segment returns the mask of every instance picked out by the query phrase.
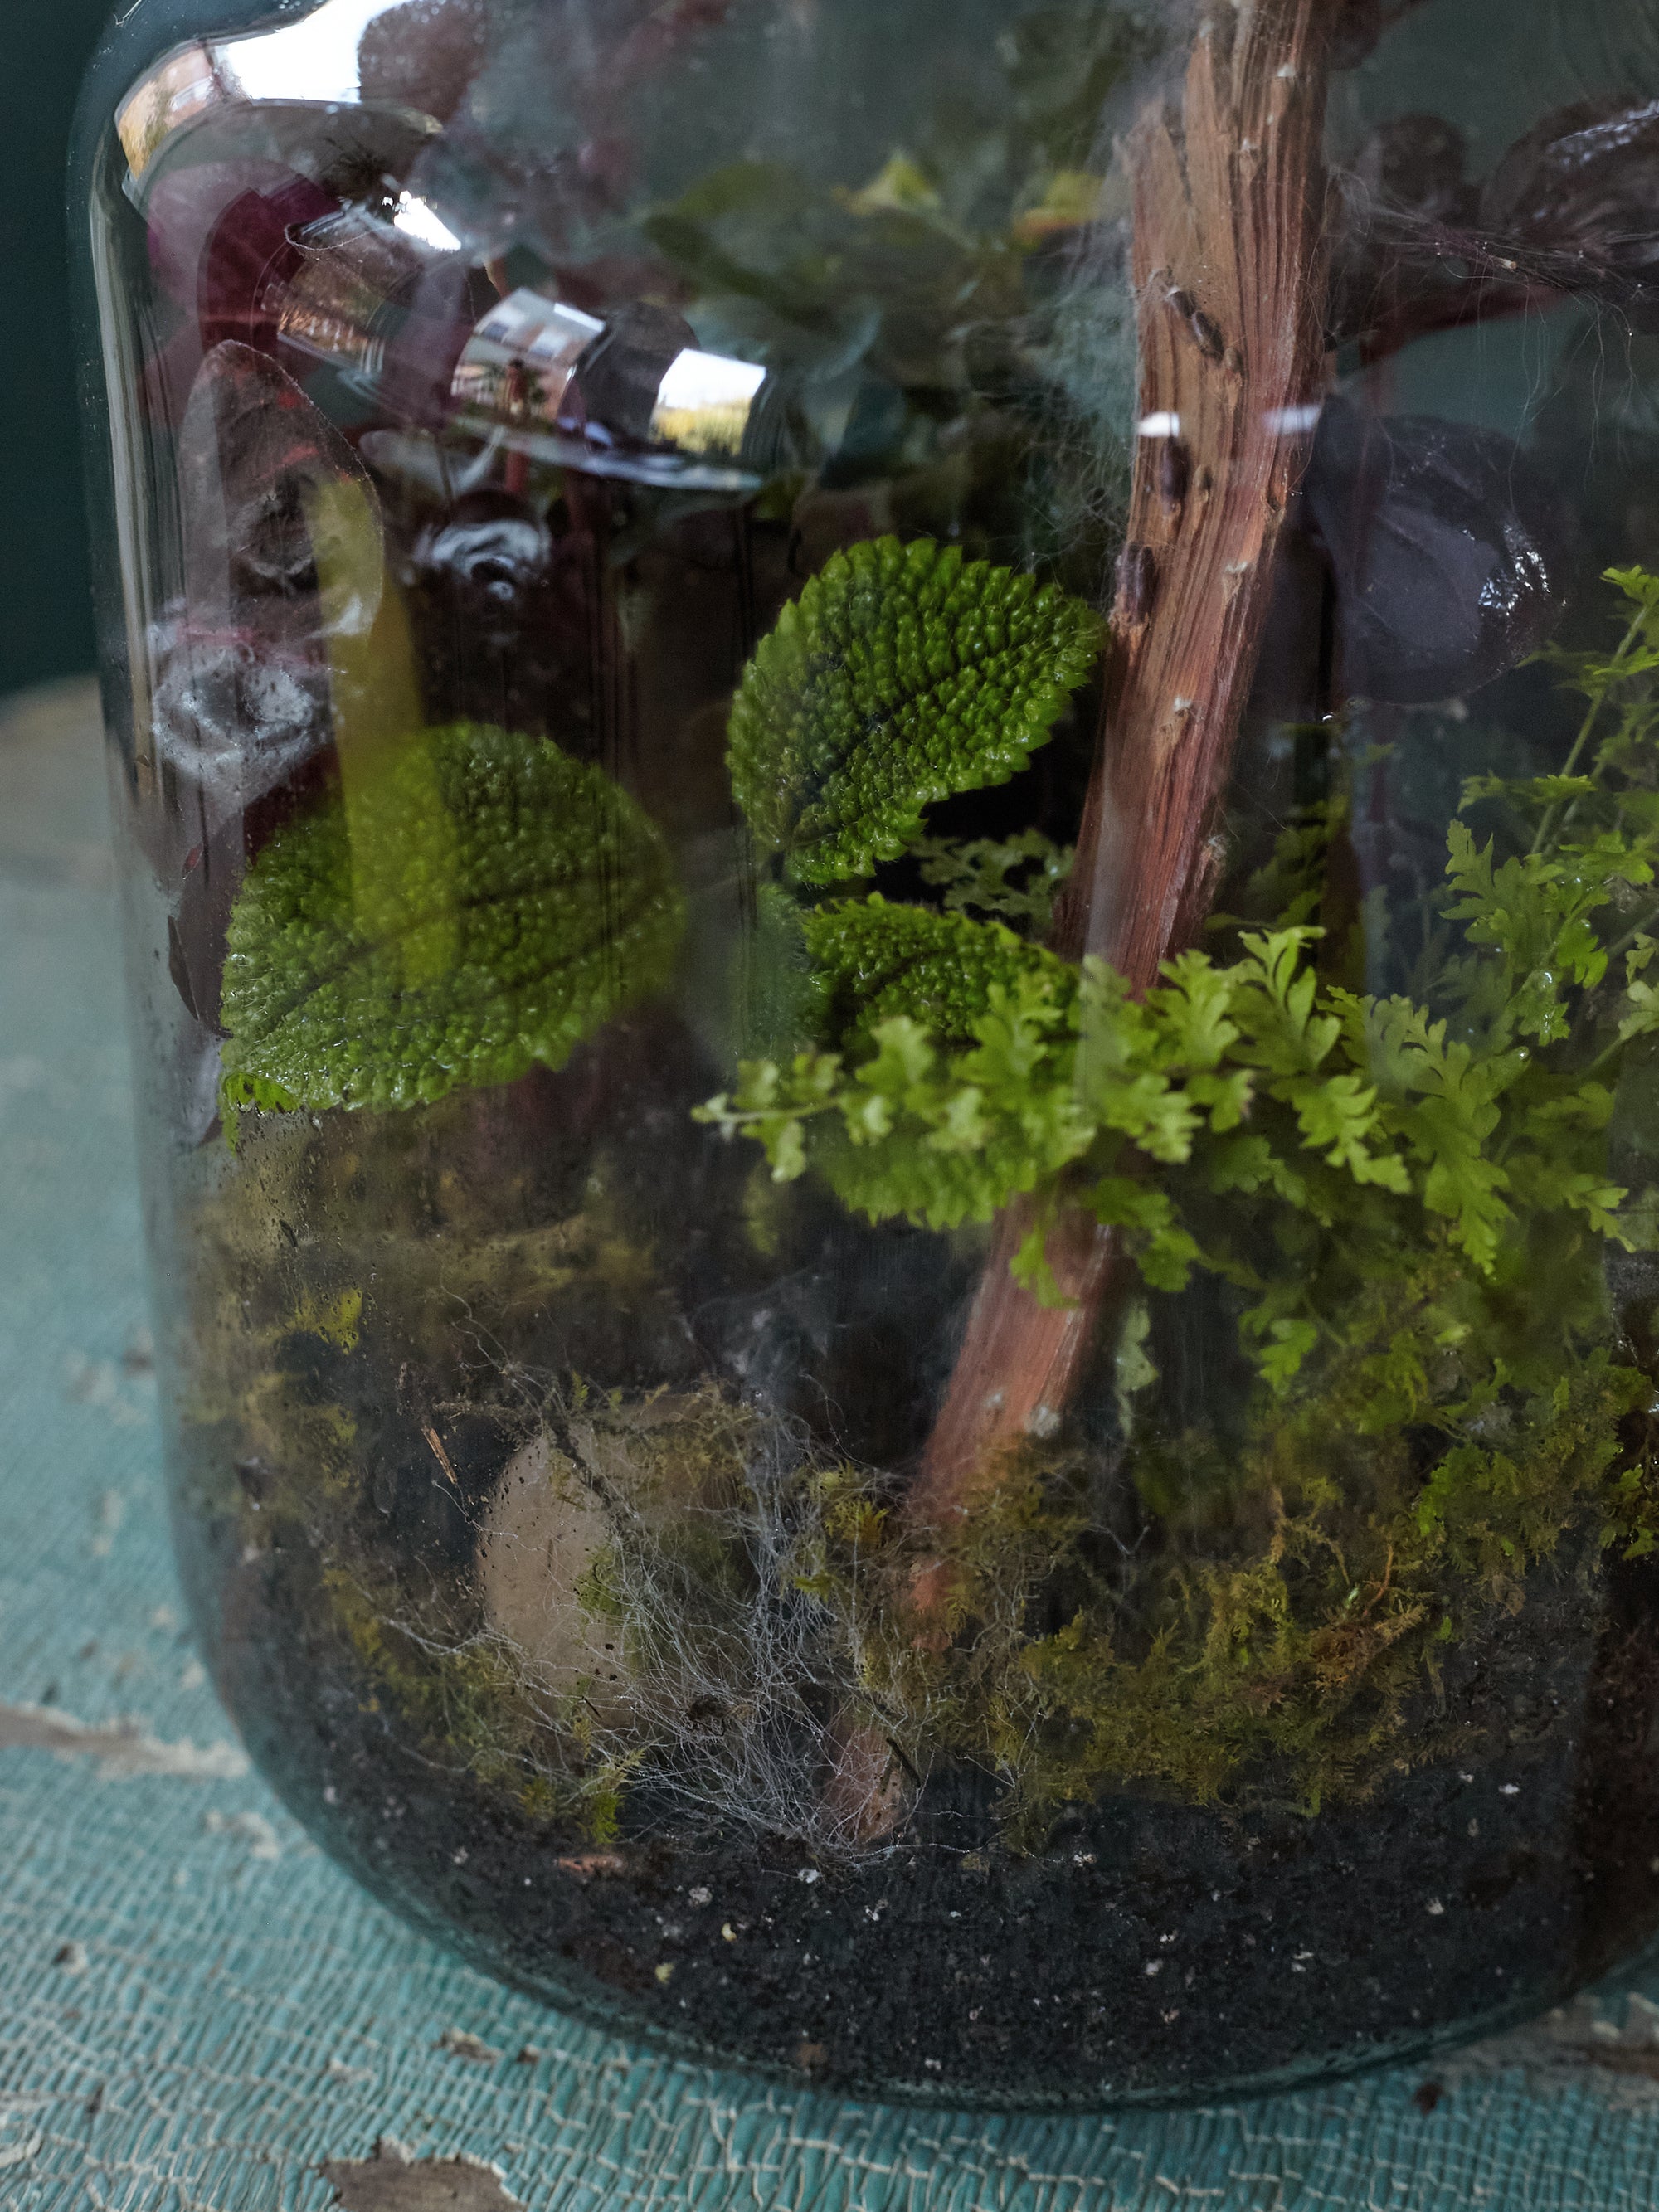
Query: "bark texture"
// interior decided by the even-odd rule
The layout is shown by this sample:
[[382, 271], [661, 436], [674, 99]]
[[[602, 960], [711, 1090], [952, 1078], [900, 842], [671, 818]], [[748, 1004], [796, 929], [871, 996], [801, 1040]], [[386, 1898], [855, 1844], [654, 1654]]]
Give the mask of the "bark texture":
[[[1328, 81], [1328, 0], [1221, 0], [1198, 33], [1181, 101], [1144, 117], [1127, 149], [1134, 181], [1133, 277], [1139, 313], [1140, 416], [1128, 533], [1114, 617], [1114, 656], [1099, 758], [1085, 811], [1075, 872], [1057, 919], [1054, 947], [1068, 957], [1103, 957], [1145, 992], [1167, 957], [1194, 939], [1213, 895], [1220, 857], [1220, 809], [1269, 614], [1275, 547], [1289, 501], [1306, 465], [1324, 387], [1328, 276], [1322, 143]], [[1095, 1340], [1112, 1269], [1112, 1237], [1078, 1206], [1066, 1206], [1049, 1238], [1048, 1258], [1068, 1304], [1045, 1310], [1009, 1273], [1036, 1216], [1027, 1202], [1004, 1214], [947, 1395], [911, 1495], [919, 1524], [946, 1525], [1010, 1445], [1058, 1429]]]

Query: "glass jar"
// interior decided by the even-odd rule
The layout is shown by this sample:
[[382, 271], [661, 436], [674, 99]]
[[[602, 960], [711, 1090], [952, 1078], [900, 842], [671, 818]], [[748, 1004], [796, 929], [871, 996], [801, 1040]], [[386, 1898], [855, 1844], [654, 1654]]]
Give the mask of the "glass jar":
[[220, 1688], [259, 1762], [317, 1838], [393, 1905], [499, 1975], [633, 2037], [866, 2096], [1043, 2107], [1205, 2096], [1393, 2061], [1558, 2001], [1659, 1923], [1658, 1190], [1659, 51], [1620, 0], [1279, 0], [1187, 10], [1138, 0], [152, 1], [112, 31], [88, 91], [79, 179], [107, 696], [122, 816], [148, 1200], [181, 1557]]

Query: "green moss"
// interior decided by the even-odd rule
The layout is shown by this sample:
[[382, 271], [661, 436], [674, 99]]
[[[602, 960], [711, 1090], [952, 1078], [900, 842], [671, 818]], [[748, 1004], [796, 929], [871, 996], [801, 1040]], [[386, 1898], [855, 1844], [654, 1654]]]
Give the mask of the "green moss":
[[376, 1692], [394, 1706], [423, 1750], [469, 1769], [484, 1782], [522, 1790], [538, 1784], [544, 1794], [568, 1810], [580, 1795], [573, 1786], [557, 1792], [548, 1776], [535, 1771], [535, 1752], [543, 1746], [511, 1654], [497, 1640], [481, 1636], [456, 1644], [453, 1623], [412, 1613], [404, 1592], [386, 1578], [367, 1583], [360, 1571], [337, 1564], [324, 1569], [321, 1580], [333, 1620]]
[[[1503, 1449], [1466, 1442], [1423, 1480], [1412, 1442], [1398, 1430], [1377, 1440], [1356, 1432], [1364, 1358], [1320, 1391], [1252, 1422], [1241, 1457], [1220, 1459], [1210, 1433], [1176, 1433], [1141, 1454], [1136, 1472], [1165, 1486], [1132, 1568], [1099, 1547], [1079, 1456], [1029, 1448], [1011, 1456], [959, 1526], [921, 1550], [871, 1493], [826, 1502], [811, 1562], [814, 1593], [843, 1612], [863, 1656], [866, 1695], [915, 1765], [953, 1755], [1000, 1773], [1005, 1833], [1017, 1848], [1037, 1848], [1065, 1804], [1091, 1802], [1104, 1789], [1143, 1788], [1197, 1804], [1275, 1802], [1306, 1810], [1370, 1794], [1391, 1775], [1471, 1747], [1469, 1722], [1445, 1707], [1439, 1684], [1449, 1653], [1466, 1667], [1548, 1574], [1569, 1584], [1595, 1557], [1632, 1455], [1620, 1432], [1651, 1382], [1600, 1353], [1513, 1419]], [[905, 1598], [919, 1569], [944, 1565], [949, 1602], [919, 1639]]]

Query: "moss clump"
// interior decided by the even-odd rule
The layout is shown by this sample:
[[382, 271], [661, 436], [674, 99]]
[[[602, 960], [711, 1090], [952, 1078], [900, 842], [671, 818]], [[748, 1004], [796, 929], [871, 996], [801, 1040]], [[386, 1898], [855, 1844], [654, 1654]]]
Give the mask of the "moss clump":
[[[1489, 1634], [1523, 1609], [1541, 1571], [1571, 1580], [1596, 1559], [1607, 1538], [1629, 1542], [1634, 1475], [1644, 1522], [1654, 1510], [1645, 1474], [1650, 1377], [1594, 1350], [1546, 1396], [1510, 1405], [1424, 1471], [1422, 1441], [1397, 1428], [1366, 1434], [1367, 1367], [1385, 1338], [1324, 1373], [1321, 1387], [1259, 1413], [1237, 1449], [1206, 1430], [1151, 1438], [1126, 1461], [1141, 1491], [1133, 1543], [1108, 1540], [1091, 1504], [1087, 1462], [1029, 1449], [979, 1494], [958, 1531], [925, 1552], [866, 1497], [855, 1547], [845, 1540], [848, 1501], [825, 1516], [813, 1587], [847, 1613], [872, 1705], [916, 1763], [951, 1754], [998, 1772], [1010, 1838], [1036, 1844], [1060, 1808], [1112, 1788], [1146, 1787], [1198, 1804], [1271, 1801], [1305, 1809], [1370, 1793], [1390, 1773], [1467, 1748], [1471, 1722], [1441, 1698], [1444, 1670], [1467, 1667]], [[943, 1566], [949, 1602], [918, 1638], [905, 1598], [917, 1575]]]

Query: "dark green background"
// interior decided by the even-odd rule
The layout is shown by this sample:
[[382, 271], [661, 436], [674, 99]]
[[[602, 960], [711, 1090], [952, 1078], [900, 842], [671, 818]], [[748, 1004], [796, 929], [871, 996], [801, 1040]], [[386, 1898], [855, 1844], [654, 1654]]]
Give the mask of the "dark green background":
[[64, 179], [70, 120], [80, 76], [109, 12], [110, 0], [0, 0], [5, 22], [3, 81], [0, 81], [0, 209], [3, 209], [3, 319], [0, 322], [0, 693], [43, 678], [90, 668], [94, 652], [78, 451], [79, 422], [68, 292]]

